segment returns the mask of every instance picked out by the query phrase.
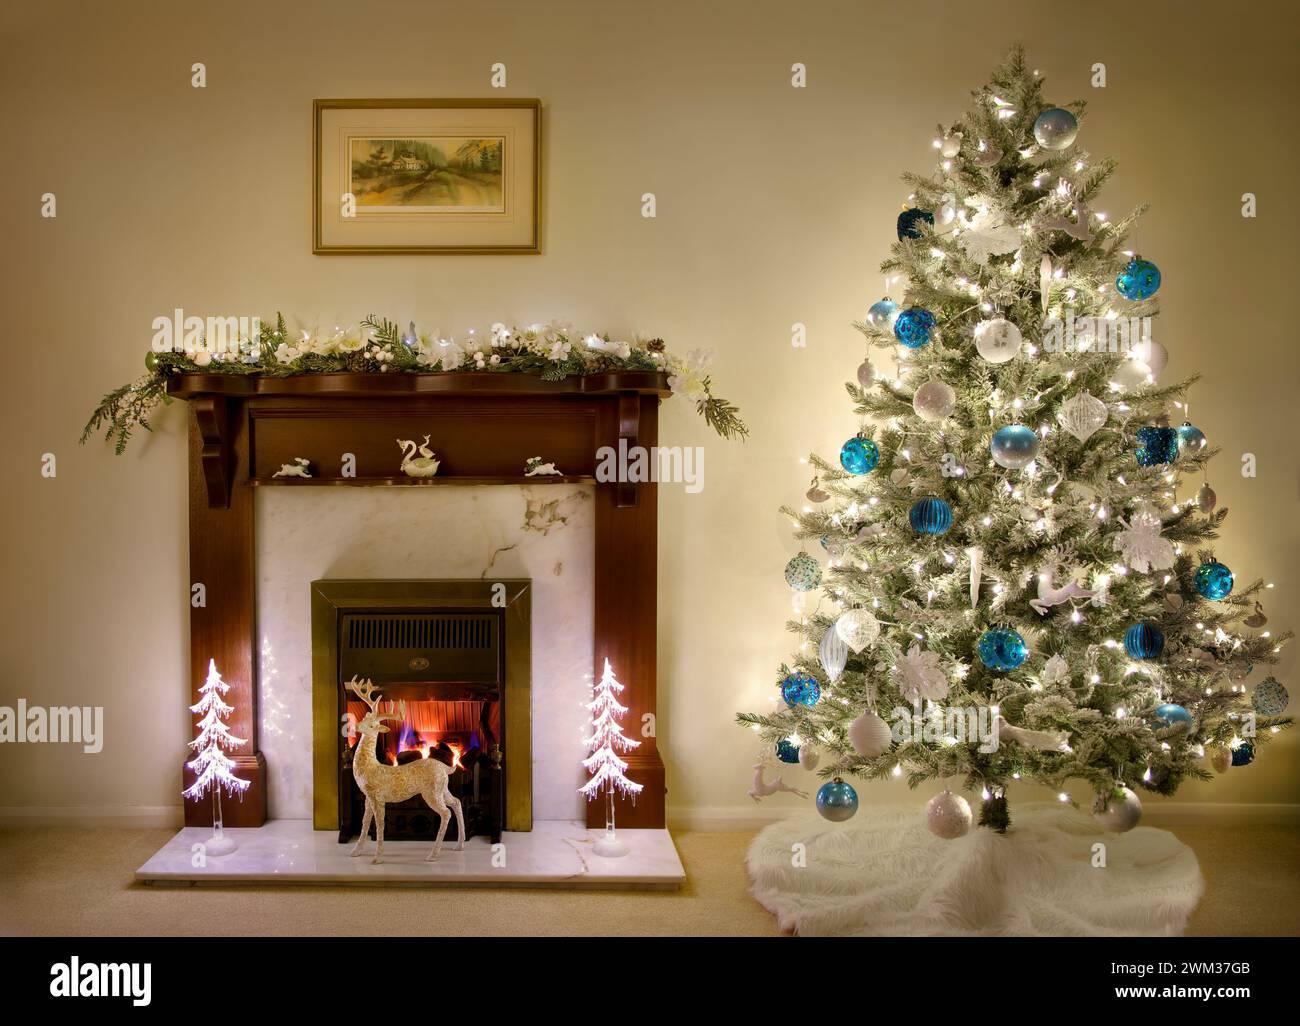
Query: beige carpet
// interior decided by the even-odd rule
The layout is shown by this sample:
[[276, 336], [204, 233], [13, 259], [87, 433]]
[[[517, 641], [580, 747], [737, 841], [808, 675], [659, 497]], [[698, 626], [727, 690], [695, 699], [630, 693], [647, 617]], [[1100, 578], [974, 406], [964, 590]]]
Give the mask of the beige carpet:
[[[492, 935], [775, 935], [774, 919], [750, 898], [743, 860], [753, 833], [678, 833], [675, 837], [689, 883], [678, 892], [587, 892], [547, 890], [242, 887], [150, 888], [133, 883], [132, 872], [173, 834], [169, 830], [34, 828], [0, 831], [0, 933], [7, 935], [160, 935], [200, 933], [298, 935], [350, 934], [372, 930], [378, 920], [391, 935], [476, 931]], [[1300, 827], [1226, 824], [1175, 826], [1173, 831], [1197, 853], [1207, 884], [1205, 900], [1192, 918], [1189, 933], [1205, 935], [1298, 935], [1300, 927]]]

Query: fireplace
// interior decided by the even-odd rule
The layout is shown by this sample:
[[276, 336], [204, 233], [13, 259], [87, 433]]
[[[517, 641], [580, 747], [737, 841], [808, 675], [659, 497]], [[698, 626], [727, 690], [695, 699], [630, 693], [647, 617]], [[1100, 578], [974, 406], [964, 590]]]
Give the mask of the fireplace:
[[[365, 802], [353, 778], [352, 760], [360, 740], [354, 728], [367, 709], [344, 685], [353, 678], [370, 679], [380, 692], [389, 730], [376, 740], [376, 758], [393, 766], [424, 758], [440, 759], [450, 770], [448, 788], [462, 802], [467, 835], [500, 840], [502, 831], [532, 829], [530, 581], [523, 580], [320, 580], [312, 583], [313, 817], [316, 829], [337, 829], [340, 844], [358, 837]], [[440, 818], [417, 796], [387, 808], [385, 832], [388, 839], [430, 839], [436, 836]], [[459, 839], [454, 819], [445, 836]]]

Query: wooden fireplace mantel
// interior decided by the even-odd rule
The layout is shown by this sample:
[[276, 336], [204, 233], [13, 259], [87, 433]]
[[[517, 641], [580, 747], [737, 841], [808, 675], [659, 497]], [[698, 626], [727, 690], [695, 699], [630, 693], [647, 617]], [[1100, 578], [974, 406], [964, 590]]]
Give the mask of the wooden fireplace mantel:
[[[205, 603], [191, 606], [191, 702], [213, 657], [231, 689], [231, 732], [250, 741], [236, 757], [237, 772], [253, 783], [240, 802], [225, 802], [227, 826], [257, 826], [266, 820], [267, 768], [258, 744], [258, 647], [253, 496], [256, 486], [310, 487], [323, 485], [436, 487], [450, 485], [592, 483], [595, 493], [594, 626], [593, 671], [598, 677], [606, 657], [616, 668], [629, 709], [625, 727], [642, 745], [628, 756], [630, 778], [645, 786], [635, 805], [620, 798], [619, 823], [633, 828], [664, 826], [664, 769], [653, 734], [643, 737], [642, 722], [656, 714], [657, 485], [653, 482], [597, 482], [598, 449], [658, 445], [658, 403], [671, 394], [665, 374], [650, 372], [609, 373], [550, 382], [519, 372], [418, 373], [273, 376], [184, 373], [168, 380], [168, 394], [190, 402], [189, 504], [191, 585], [204, 584]], [[420, 439], [427, 433], [442, 465], [434, 479], [410, 479], [402, 475], [396, 438]], [[524, 478], [524, 460], [535, 455], [556, 463], [565, 476]], [[274, 472], [298, 456], [312, 461], [312, 479], [274, 478]], [[210, 823], [210, 807], [204, 802], [186, 804], [186, 825]], [[604, 825], [602, 804], [588, 806], [589, 825]]]

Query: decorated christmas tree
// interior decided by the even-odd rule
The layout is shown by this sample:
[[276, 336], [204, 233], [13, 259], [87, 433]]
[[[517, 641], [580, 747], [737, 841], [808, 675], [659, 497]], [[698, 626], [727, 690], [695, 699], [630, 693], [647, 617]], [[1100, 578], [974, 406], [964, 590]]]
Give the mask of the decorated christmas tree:
[[624, 736], [621, 720], [628, 710], [616, 698], [623, 690], [608, 659], [606, 659], [601, 679], [594, 685], [592, 701], [586, 706], [592, 713], [591, 732], [585, 743], [591, 755], [583, 761], [583, 766], [593, 776], [579, 791], [590, 800], [603, 795], [606, 801], [606, 834], [593, 848], [599, 855], [614, 856], [626, 854], [628, 848], [615, 837], [614, 810], [614, 793], [636, 796], [643, 788], [625, 776], [629, 764], [617, 754], [639, 747], [640, 742]]
[[[1016, 780], [1045, 783], [1076, 805], [1070, 781], [1086, 781], [1099, 822], [1119, 831], [1137, 823], [1141, 791], [1171, 795], [1185, 778], [1206, 779], [1254, 760], [1257, 742], [1285, 725], [1286, 689], [1258, 672], [1290, 637], [1265, 630], [1259, 582], [1242, 586], [1211, 548], [1228, 511], [1217, 507], [1205, 468], [1216, 451], [1185, 417], [1191, 380], [1163, 382], [1167, 351], [1151, 334], [1161, 271], [1129, 243], [1141, 210], [1113, 220], [1097, 210], [1099, 193], [1115, 166], [1086, 152], [1080, 101], [1056, 108], [1017, 48], [957, 122], [939, 128], [935, 172], [904, 177], [911, 190], [884, 275], [906, 290], [872, 305], [859, 329], [873, 350], [847, 388], [859, 431], [846, 440], [837, 460], [810, 457], [817, 474], [802, 512], [786, 509], [806, 547], [787, 564], [786, 581], [811, 599], [791, 629], [803, 639], [794, 663], [780, 667], [778, 712], [740, 715], [784, 761], [816, 766], [827, 780], [816, 804], [828, 819], [847, 819], [857, 808], [857, 795], [840, 778], [964, 779], [964, 788], [983, 798], [980, 823], [1004, 831], [1011, 820], [1006, 791]], [[944, 791], [927, 808], [935, 834], [964, 834], [972, 816], [964, 798]]]
[[214, 836], [207, 846], [208, 854], [222, 854], [235, 848], [234, 843], [224, 835], [221, 807], [222, 791], [227, 795], [241, 794], [249, 788], [250, 782], [234, 775], [235, 762], [226, 755], [226, 751], [245, 744], [245, 740], [232, 735], [224, 719], [235, 709], [221, 698], [229, 689], [215, 666], [215, 660], [210, 660], [207, 678], [201, 687], [199, 701], [189, 708], [199, 717], [198, 734], [188, 745], [198, 754], [186, 766], [197, 775], [194, 783], [182, 793], [184, 798], [198, 800], [211, 791], [213, 798]]

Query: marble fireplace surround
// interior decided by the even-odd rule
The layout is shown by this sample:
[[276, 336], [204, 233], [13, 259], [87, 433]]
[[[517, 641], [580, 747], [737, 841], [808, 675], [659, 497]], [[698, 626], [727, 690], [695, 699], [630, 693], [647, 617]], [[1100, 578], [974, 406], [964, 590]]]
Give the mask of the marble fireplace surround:
[[[331, 578], [529, 578], [532, 582], [532, 793], [535, 819], [604, 823], [600, 803], [584, 803], [577, 793], [591, 674], [609, 657], [624, 684], [630, 725], [655, 712], [656, 489], [654, 483], [596, 482], [598, 448], [657, 444], [657, 403], [669, 394], [663, 374], [621, 373], [548, 382], [523, 374], [336, 374], [273, 378], [196, 374], [173, 377], [168, 391], [190, 404], [190, 582], [205, 584], [207, 604], [191, 609], [192, 695], [212, 657], [231, 686], [231, 730], [251, 743], [237, 758], [237, 772], [253, 783], [244, 799], [226, 812], [228, 827], [258, 827], [267, 819], [312, 819], [310, 581]], [[648, 736], [630, 760], [629, 776], [646, 786], [635, 805], [620, 801], [619, 824], [633, 829], [664, 827], [664, 772], [655, 736]], [[442, 463], [436, 478], [419, 481], [402, 476], [396, 439], [427, 434]], [[524, 461], [533, 455], [556, 462], [566, 476], [539, 480], [522, 477]], [[312, 479], [275, 479], [274, 471], [299, 456], [312, 461]], [[186, 803], [186, 826], [210, 824], [200, 803]]]

